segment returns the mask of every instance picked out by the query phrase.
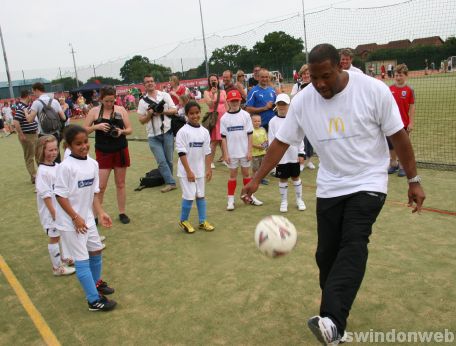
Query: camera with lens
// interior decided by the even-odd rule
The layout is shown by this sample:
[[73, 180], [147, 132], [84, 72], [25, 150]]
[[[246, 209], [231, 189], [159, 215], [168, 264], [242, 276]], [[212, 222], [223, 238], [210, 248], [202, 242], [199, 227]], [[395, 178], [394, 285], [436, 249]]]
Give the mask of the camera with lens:
[[211, 84], [212, 87], [217, 87], [218, 83], [215, 81], [214, 80]]
[[119, 137], [121, 133], [120, 134], [120, 129], [114, 125], [110, 124], [110, 127], [107, 133], [108, 133], [110, 137], [117, 138]]
[[163, 113], [164, 110], [165, 100], [162, 100], [159, 102], [158, 103], [151, 100], [150, 99], [148, 110], [152, 110], [155, 113]]

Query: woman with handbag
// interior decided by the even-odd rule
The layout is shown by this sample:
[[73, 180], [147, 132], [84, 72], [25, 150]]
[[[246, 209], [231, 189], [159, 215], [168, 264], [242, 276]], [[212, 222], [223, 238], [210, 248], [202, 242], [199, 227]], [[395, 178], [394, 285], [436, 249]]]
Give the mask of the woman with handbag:
[[217, 114], [217, 120], [214, 127], [210, 130], [211, 140], [211, 167], [215, 168], [213, 161], [215, 154], [217, 145], [219, 145], [222, 151], [222, 157], [223, 155], [223, 150], [221, 145], [222, 139], [220, 132], [220, 121], [221, 117], [225, 114], [227, 107], [226, 99], [226, 95], [225, 91], [220, 89], [218, 78], [217, 74], [210, 74], [208, 78], [208, 89], [204, 93], [204, 99], [209, 108], [208, 113], [212, 113], [211, 117], [215, 115], [214, 112], [218, 113]]

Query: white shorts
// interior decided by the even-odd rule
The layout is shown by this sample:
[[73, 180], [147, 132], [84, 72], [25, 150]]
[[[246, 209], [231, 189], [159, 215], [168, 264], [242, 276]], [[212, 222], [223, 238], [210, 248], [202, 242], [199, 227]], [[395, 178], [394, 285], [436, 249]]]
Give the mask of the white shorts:
[[47, 236], [51, 238], [56, 237], [60, 237], [61, 234], [60, 231], [55, 228], [46, 228], [48, 229], [44, 229], [44, 231], [47, 235]]
[[179, 177], [180, 184], [182, 191], [182, 198], [188, 200], [194, 200], [196, 196], [196, 198], [203, 198], [205, 195], [205, 178], [197, 178], [196, 177], [195, 182], [189, 182], [187, 178], [188, 177]]
[[239, 167], [240, 166], [246, 168], [250, 167], [251, 165], [251, 161], [248, 161], [247, 158], [243, 157], [245, 158], [230, 158], [230, 163], [227, 164], [228, 168], [233, 169], [235, 169]]
[[64, 244], [68, 250], [70, 256], [76, 261], [81, 261], [89, 259], [89, 252], [95, 251], [102, 250], [102, 245], [98, 231], [96, 225], [92, 225], [94, 226], [89, 227], [86, 233], [82, 234], [75, 231], [61, 231], [61, 239]]

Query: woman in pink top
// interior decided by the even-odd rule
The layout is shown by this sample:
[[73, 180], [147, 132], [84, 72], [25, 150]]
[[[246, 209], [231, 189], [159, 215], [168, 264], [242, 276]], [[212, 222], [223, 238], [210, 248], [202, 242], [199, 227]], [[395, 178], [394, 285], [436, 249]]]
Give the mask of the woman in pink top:
[[[213, 111], [215, 108], [215, 106], [218, 113], [218, 117], [217, 122], [215, 128], [211, 132], [211, 157], [212, 167], [214, 168], [213, 161], [217, 145], [219, 145], [222, 151], [222, 157], [223, 155], [223, 150], [221, 144], [222, 139], [220, 132], [220, 122], [221, 118], [225, 113], [227, 108], [226, 99], [226, 92], [220, 89], [219, 84], [218, 78], [216, 74], [210, 74], [208, 78], [208, 89], [204, 93], [204, 99], [209, 108], [209, 111]], [[220, 94], [219, 101], [218, 105], [215, 105], [217, 98], [218, 91]]]

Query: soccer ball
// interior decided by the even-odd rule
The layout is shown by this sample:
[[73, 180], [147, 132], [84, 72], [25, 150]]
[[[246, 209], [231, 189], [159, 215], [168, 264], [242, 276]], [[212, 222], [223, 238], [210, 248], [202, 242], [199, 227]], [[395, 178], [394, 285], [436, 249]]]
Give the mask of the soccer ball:
[[258, 224], [256, 228], [254, 237], [256, 245], [261, 252], [267, 256], [274, 258], [280, 256], [282, 256], [288, 253], [295, 247], [297, 240], [297, 232], [295, 226], [285, 217], [276, 215], [272, 215], [262, 219]]

